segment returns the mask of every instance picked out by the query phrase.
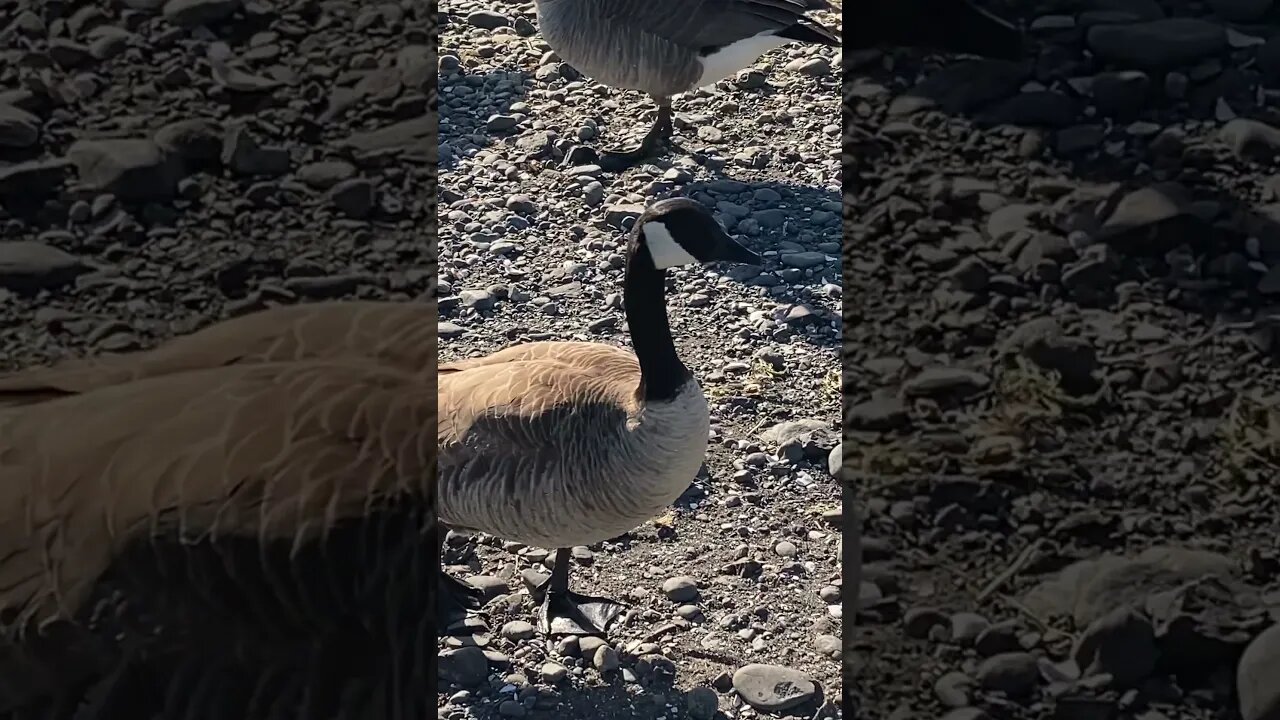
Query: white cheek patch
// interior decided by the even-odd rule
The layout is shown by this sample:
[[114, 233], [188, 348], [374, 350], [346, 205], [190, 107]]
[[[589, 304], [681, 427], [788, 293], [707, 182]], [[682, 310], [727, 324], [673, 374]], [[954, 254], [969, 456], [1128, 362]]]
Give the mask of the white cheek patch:
[[644, 224], [642, 231], [650, 254], [657, 269], [664, 269], [698, 263], [697, 259], [689, 254], [687, 250], [676, 241], [666, 226], [661, 221], [651, 221]]
[[701, 58], [702, 72], [694, 87], [705, 87], [728, 77], [753, 64], [764, 54], [793, 41], [768, 33], [762, 33], [730, 44], [706, 56]]

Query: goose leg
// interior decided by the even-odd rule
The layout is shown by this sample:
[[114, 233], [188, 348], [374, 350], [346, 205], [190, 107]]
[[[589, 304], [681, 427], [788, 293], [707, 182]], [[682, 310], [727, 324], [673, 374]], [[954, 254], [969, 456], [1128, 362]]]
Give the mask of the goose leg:
[[569, 549], [558, 549], [551, 577], [538, 587], [546, 593], [541, 606], [540, 629], [546, 635], [560, 634], [575, 635], [604, 635], [609, 625], [626, 610], [626, 606], [607, 598], [584, 595], [569, 590], [569, 571], [571, 556]]
[[[441, 568], [437, 568], [438, 573], [436, 607], [436, 622], [438, 635], [446, 635], [451, 628], [464, 622], [469, 613], [477, 611], [483, 606], [483, 593], [477, 588], [455, 578], [447, 573]], [[442, 556], [444, 536], [444, 529], [438, 526], [436, 530], [438, 550], [438, 557]]]
[[599, 165], [606, 170], [614, 171], [627, 168], [654, 154], [662, 143], [673, 134], [673, 113], [669, 98], [656, 98], [658, 112], [652, 125], [639, 145], [631, 149], [617, 150], [602, 150], [599, 154]]

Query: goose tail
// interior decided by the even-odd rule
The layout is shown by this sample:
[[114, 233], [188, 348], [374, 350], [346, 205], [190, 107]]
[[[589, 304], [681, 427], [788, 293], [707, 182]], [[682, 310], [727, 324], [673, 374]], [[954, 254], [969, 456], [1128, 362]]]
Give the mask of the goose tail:
[[810, 21], [802, 21], [789, 26], [775, 34], [780, 37], [799, 42], [811, 44], [818, 44], [835, 47], [841, 46], [842, 42], [840, 35], [816, 22]]

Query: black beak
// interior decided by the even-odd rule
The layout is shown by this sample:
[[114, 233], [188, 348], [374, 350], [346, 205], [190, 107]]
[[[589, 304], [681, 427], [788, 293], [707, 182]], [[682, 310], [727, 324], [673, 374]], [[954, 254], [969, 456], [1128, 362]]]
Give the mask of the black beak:
[[715, 260], [741, 264], [759, 266], [763, 265], [762, 258], [735, 240], [726, 233], [722, 233], [714, 251], [715, 255]]

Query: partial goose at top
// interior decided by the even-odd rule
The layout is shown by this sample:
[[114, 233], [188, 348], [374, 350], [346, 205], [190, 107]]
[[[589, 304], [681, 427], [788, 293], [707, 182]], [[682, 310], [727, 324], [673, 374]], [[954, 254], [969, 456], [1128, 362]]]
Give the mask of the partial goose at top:
[[[673, 131], [672, 96], [716, 83], [750, 66], [767, 52], [794, 42], [832, 46], [842, 46], [842, 36], [813, 19], [809, 13], [837, 9], [827, 0], [535, 0], [539, 29], [544, 39], [563, 60], [596, 81], [614, 87], [647, 93], [657, 105], [657, 115], [641, 142], [634, 148], [596, 152], [600, 165], [611, 170], [622, 169], [654, 154]], [[854, 48], [905, 46], [999, 58], [1019, 58], [1023, 52], [1023, 35], [1018, 29], [966, 0], [859, 0], [850, 14]]]
[[807, 16], [812, 10], [829, 10], [832, 6], [825, 0], [536, 0], [537, 16], [542, 37], [563, 60], [602, 84], [646, 92], [657, 105], [657, 117], [640, 144], [633, 149], [599, 152], [600, 164], [608, 169], [622, 169], [652, 154], [673, 131], [672, 96], [721, 81], [753, 63], [764, 53], [792, 42], [840, 46], [840, 36]]

